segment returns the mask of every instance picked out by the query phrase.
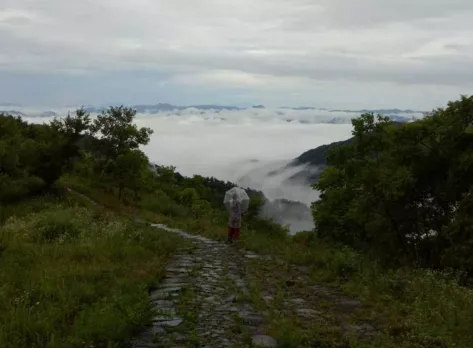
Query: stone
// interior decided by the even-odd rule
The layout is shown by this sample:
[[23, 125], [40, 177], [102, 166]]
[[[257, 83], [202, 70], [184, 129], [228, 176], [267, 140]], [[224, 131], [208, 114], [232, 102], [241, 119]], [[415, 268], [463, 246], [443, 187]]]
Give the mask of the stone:
[[204, 301], [212, 303], [215, 303], [213, 304], [217, 303], [215, 296], [211, 296], [204, 298]]
[[155, 322], [161, 322], [173, 320], [177, 319], [181, 319], [180, 318], [173, 315], [169, 315], [163, 314], [165, 315], [157, 315], [152, 318], [152, 321]]
[[371, 324], [365, 323], [358, 323], [360, 324], [344, 325], [343, 328], [346, 332], [344, 333], [345, 337], [349, 335], [349, 333], [354, 333], [359, 336], [368, 336], [372, 335], [375, 330], [375, 329]]
[[260, 325], [263, 323], [263, 318], [257, 314], [253, 313], [247, 313], [249, 314], [244, 313], [240, 313], [240, 316], [245, 323], [255, 326]]
[[159, 300], [164, 300], [168, 298], [169, 298], [169, 293], [163, 293], [163, 292], [159, 290], [155, 290], [157, 291], [153, 291], [150, 295], [150, 299], [152, 303], [153, 302]]
[[160, 327], [161, 326], [170, 327], [176, 327], [180, 325], [183, 321], [182, 319], [176, 319], [178, 318], [170, 320], [159, 322]]
[[158, 326], [154, 326], [149, 330], [152, 332], [153, 336], [160, 336], [165, 334], [166, 332], [167, 331], [163, 328]]
[[179, 273], [188, 273], [189, 270], [185, 268], [171, 267], [170, 268], [166, 268], [167, 273], [168, 272]]
[[309, 286], [308, 289], [309, 289], [316, 292], [328, 292], [328, 288], [322, 286], [314, 285], [313, 286]]
[[267, 302], [269, 302], [273, 300], [273, 297], [271, 295], [267, 295], [262, 298]]
[[172, 334], [172, 339], [177, 343], [182, 343], [187, 341], [187, 337], [179, 333], [176, 332]]
[[163, 308], [166, 309], [172, 308], [174, 307], [174, 303], [173, 301], [165, 300], [156, 300], [158, 301], [154, 301], [153, 303], [157, 309]]
[[349, 308], [350, 309], [354, 309], [360, 306], [361, 304], [361, 302], [356, 300], [348, 299], [340, 299], [336, 302], [338, 302], [338, 305]]
[[316, 310], [306, 308], [296, 309], [297, 314], [304, 317], [313, 317], [317, 316], [321, 314], [321, 312]]
[[164, 293], [168, 293], [177, 292], [182, 290], [182, 287], [180, 286], [169, 286], [158, 289], [157, 291]]
[[298, 265], [297, 270], [303, 274], [308, 275], [310, 275], [311, 272], [309, 267], [305, 266], [299, 266]]
[[265, 335], [254, 335], [252, 338], [252, 342], [254, 346], [259, 347], [277, 347], [277, 341], [273, 338], [269, 336]]
[[289, 302], [290, 302], [297, 305], [299, 304], [300, 305], [305, 303], [306, 301], [304, 299], [298, 298], [294, 298], [296, 299], [290, 299]]
[[228, 295], [230, 296], [225, 297], [224, 301], [227, 303], [232, 303], [236, 302], [236, 296], [232, 295]]
[[285, 283], [287, 287], [288, 286], [292, 286], [291, 287], [295, 285], [296, 284], [294, 280], [290, 279], [288, 279], [288, 281], [287, 279]]

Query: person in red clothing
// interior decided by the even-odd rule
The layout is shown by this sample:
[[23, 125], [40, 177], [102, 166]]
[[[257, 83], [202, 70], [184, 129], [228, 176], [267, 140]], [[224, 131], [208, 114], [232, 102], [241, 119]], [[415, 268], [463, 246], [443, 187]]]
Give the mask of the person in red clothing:
[[242, 213], [241, 204], [238, 200], [236, 192], [230, 204], [230, 214], [229, 218], [228, 237], [228, 242], [231, 243], [237, 240], [240, 234]]

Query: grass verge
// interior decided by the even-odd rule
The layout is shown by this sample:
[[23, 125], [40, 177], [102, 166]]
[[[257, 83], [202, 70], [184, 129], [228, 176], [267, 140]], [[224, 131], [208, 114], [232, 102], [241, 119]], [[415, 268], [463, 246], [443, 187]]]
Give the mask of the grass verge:
[[132, 336], [148, 323], [152, 315], [149, 308], [148, 289], [153, 287], [164, 273], [165, 266], [175, 250], [184, 243], [180, 238], [172, 234], [139, 224], [98, 207], [78, 205], [75, 200], [43, 197], [15, 205], [16, 213], [8, 213], [0, 227], [0, 347], [124, 347]]

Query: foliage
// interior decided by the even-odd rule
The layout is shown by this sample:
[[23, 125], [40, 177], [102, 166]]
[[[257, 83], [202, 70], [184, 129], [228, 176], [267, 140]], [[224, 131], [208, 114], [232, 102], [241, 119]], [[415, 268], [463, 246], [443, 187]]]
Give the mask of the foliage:
[[145, 145], [149, 142], [150, 136], [153, 132], [150, 128], [138, 128], [133, 122], [136, 115], [136, 111], [126, 107], [120, 106], [118, 107], [111, 107], [103, 111], [94, 121], [90, 129], [93, 134], [100, 133], [101, 138], [105, 154], [107, 158], [114, 159], [128, 151], [138, 149], [140, 145]]
[[0, 201], [5, 202], [21, 198], [30, 194], [34, 194], [45, 187], [49, 187], [60, 177], [63, 167], [68, 159], [65, 149], [66, 139], [63, 135], [47, 125], [28, 124], [18, 117], [0, 114]]
[[469, 212], [472, 206], [473, 142], [472, 126], [473, 120], [473, 97], [463, 97], [458, 101], [449, 103], [447, 108], [436, 110], [422, 120], [396, 126], [385, 117], [366, 114], [353, 121], [353, 143], [334, 149], [329, 155], [328, 162], [331, 167], [325, 170], [315, 188], [321, 191], [321, 199], [313, 204], [313, 213], [318, 235], [345, 243], [358, 249], [368, 251], [385, 261], [401, 263], [410, 262], [423, 266], [437, 268], [449, 266], [469, 273], [473, 272], [473, 264], [471, 257], [471, 218]]

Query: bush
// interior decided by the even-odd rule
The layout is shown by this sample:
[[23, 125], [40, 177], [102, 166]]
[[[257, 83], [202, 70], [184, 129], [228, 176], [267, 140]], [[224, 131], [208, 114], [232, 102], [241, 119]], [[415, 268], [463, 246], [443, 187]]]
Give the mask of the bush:
[[43, 180], [39, 178], [34, 176], [14, 179], [5, 175], [0, 175], [0, 202], [7, 203], [18, 201], [27, 197], [30, 197], [41, 192], [46, 186]]
[[60, 214], [53, 212], [47, 213], [41, 216], [34, 226], [35, 230], [35, 242], [61, 242], [69, 239], [78, 237], [80, 233], [80, 226], [78, 221], [74, 219], [71, 215], [64, 212]]
[[152, 195], [145, 195], [140, 202], [140, 206], [145, 209], [149, 211], [171, 217], [183, 217], [188, 215], [188, 208], [181, 205], [172, 200], [165, 192], [161, 191], [157, 191]]
[[248, 229], [253, 230], [261, 234], [263, 234], [273, 238], [283, 238], [283, 239], [288, 237], [289, 232], [288, 228], [282, 226], [274, 222], [274, 221], [259, 217], [254, 217], [248, 221]]

